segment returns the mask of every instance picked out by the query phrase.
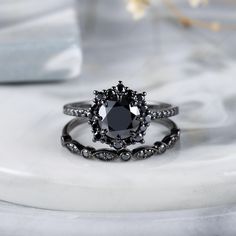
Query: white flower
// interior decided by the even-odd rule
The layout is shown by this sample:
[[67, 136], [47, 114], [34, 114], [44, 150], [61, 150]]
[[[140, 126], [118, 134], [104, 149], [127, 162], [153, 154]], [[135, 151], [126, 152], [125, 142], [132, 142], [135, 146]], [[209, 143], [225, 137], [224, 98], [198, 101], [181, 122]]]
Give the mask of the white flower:
[[134, 19], [139, 19], [143, 17], [145, 15], [146, 11], [150, 4], [150, 1], [148, 0], [128, 0], [127, 5], [127, 7], [126, 7], [128, 11], [132, 13]]
[[208, 4], [208, 0], [188, 0], [190, 5], [193, 7], [198, 7], [202, 5], [206, 6]]
[[[139, 19], [145, 16], [146, 13], [148, 8], [152, 5], [155, 5], [160, 4], [161, 1], [166, 2], [163, 0], [126, 0], [127, 2], [127, 4], [126, 9], [132, 14], [134, 19]], [[182, 0], [187, 2], [189, 2], [190, 6], [196, 8], [194, 7], [204, 6], [208, 5], [209, 1], [210, 0]], [[174, 4], [174, 0], [167, 0], [170, 2], [173, 1], [173, 5]]]

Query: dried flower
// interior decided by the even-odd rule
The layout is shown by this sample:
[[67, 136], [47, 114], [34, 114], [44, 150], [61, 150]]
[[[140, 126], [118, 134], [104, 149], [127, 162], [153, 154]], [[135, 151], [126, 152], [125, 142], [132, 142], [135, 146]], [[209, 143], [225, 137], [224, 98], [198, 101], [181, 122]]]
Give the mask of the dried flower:
[[190, 5], [190, 6], [194, 7], [198, 7], [202, 5], [206, 6], [208, 4], [208, 0], [188, 0]]
[[128, 0], [127, 7], [126, 7], [128, 11], [132, 13], [134, 19], [139, 19], [143, 17], [145, 15], [146, 11], [150, 4], [150, 1], [148, 0]]

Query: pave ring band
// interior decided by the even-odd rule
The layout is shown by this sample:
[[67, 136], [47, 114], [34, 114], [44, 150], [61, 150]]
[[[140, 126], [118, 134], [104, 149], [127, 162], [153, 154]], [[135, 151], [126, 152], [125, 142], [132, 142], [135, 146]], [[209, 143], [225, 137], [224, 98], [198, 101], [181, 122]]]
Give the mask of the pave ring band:
[[[172, 106], [171, 104], [158, 102], [152, 103], [150, 105], [150, 102], [147, 106], [150, 112], [151, 118], [154, 119], [166, 118], [177, 115], [179, 111], [178, 107], [176, 106]], [[91, 101], [82, 101], [84, 102], [79, 102], [71, 103], [64, 105], [63, 110], [64, 114], [77, 117], [89, 117], [90, 111], [90, 110], [92, 103]]]
[[[124, 86], [120, 80], [118, 85], [101, 91], [94, 91], [95, 97], [92, 103], [86, 102], [80, 102], [67, 104], [63, 107], [63, 111], [65, 114], [74, 116], [80, 119], [87, 120], [91, 126], [93, 135], [93, 140], [94, 142], [98, 141], [107, 144], [119, 152], [126, 148], [127, 146], [138, 143], [144, 143], [144, 137], [151, 121], [157, 121], [160, 123], [162, 119], [165, 124], [169, 124], [166, 126], [173, 126], [170, 132], [178, 130], [178, 137], [179, 135], [179, 131], [174, 123], [167, 118], [178, 114], [179, 110], [178, 107], [163, 103], [148, 104], [145, 99], [146, 95], [146, 92], [139, 93]], [[77, 126], [78, 121], [75, 121], [65, 127]], [[70, 135], [68, 133], [70, 128], [65, 128], [66, 135]], [[177, 135], [176, 133], [172, 133], [169, 135]]]
[[126, 149], [119, 150], [109, 149], [96, 149], [92, 147], [88, 146], [84, 146], [84, 145], [77, 141], [72, 139], [70, 132], [80, 125], [86, 122], [86, 118], [75, 118], [65, 125], [65, 127], [63, 128], [61, 140], [63, 146], [67, 148], [72, 153], [76, 154], [88, 159], [97, 159], [105, 161], [109, 161], [113, 160], [120, 159], [124, 161], [127, 161], [131, 159], [145, 159], [155, 155], [163, 154], [166, 150], [172, 148], [178, 139], [180, 135], [180, 131], [176, 125], [172, 120], [165, 118], [166, 119], [155, 120], [155, 122], [162, 124], [167, 127], [171, 131], [161, 141], [157, 141], [152, 145], [147, 145], [136, 148], [132, 150]]

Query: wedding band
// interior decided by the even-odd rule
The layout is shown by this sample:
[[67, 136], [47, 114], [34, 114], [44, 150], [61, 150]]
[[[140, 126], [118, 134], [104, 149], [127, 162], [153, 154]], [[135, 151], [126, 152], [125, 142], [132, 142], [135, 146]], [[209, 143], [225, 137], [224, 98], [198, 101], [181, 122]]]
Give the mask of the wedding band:
[[81, 156], [88, 159], [97, 159], [105, 161], [109, 161], [113, 160], [120, 159], [124, 161], [127, 161], [131, 159], [145, 159], [155, 155], [163, 154], [166, 150], [172, 148], [178, 140], [180, 135], [180, 131], [175, 123], [171, 120], [166, 118], [159, 120], [155, 120], [155, 122], [159, 123], [167, 127], [170, 131], [161, 141], [157, 141], [152, 145], [147, 145], [136, 148], [132, 150], [126, 149], [117, 150], [104, 148], [102, 149], [96, 149], [92, 147], [83, 145], [78, 141], [74, 140], [70, 135], [71, 131], [78, 127], [80, 125], [86, 122], [86, 118], [75, 118], [65, 125], [62, 132], [61, 141], [63, 146], [67, 148], [71, 152]]

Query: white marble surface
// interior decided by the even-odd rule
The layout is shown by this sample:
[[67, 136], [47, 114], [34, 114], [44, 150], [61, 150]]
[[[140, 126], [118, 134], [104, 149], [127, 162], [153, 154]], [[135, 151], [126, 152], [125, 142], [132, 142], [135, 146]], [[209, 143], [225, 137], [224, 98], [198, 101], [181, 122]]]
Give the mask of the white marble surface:
[[66, 80], [76, 78], [80, 73], [82, 58], [81, 48], [79, 36], [78, 18], [74, 0], [43, 0], [39, 1], [35, 0], [1, 0], [0, 15], [0, 72], [1, 70], [0, 82], [8, 83], [17, 82], [36, 82], [62, 80]]
[[[157, 231], [162, 235], [200, 235], [235, 235], [235, 229], [236, 173], [235, 160], [236, 146], [235, 117], [236, 113], [235, 46], [235, 32], [214, 34], [200, 30], [185, 30], [168, 19], [153, 15], [141, 22], [136, 23], [132, 22], [128, 13], [122, 10], [121, 2], [115, 1], [110, 5], [105, 1], [99, 1], [94, 9], [88, 6], [82, 10], [82, 27], [84, 51], [84, 62], [83, 73], [79, 80], [57, 84], [17, 86], [0, 86], [1, 109], [0, 138], [0, 199], [5, 201], [37, 208], [47, 208], [47, 212], [33, 209], [26, 209], [34, 214], [26, 213], [23, 218], [17, 213], [18, 208], [13, 207], [12, 222], [18, 227], [16, 221], [30, 219], [30, 222], [47, 219], [45, 225], [35, 224], [31, 235], [39, 235], [40, 230], [45, 230], [44, 236], [51, 232], [69, 232], [71, 236], [86, 229], [87, 236], [95, 234], [88, 226], [93, 222], [97, 224], [96, 233], [103, 235], [125, 232], [121, 235], [156, 235]], [[143, 161], [124, 163], [106, 163], [95, 161], [90, 161], [71, 155], [60, 146], [59, 138], [62, 126], [71, 118], [62, 115], [61, 110], [63, 104], [71, 101], [87, 99], [92, 95], [91, 91], [116, 84], [117, 80], [122, 80], [129, 86], [138, 90], [147, 90], [149, 100], [160, 100], [177, 104], [181, 109], [181, 115], [175, 118], [182, 130], [181, 143], [173, 150], [158, 158], [153, 158]], [[89, 128], [85, 126], [77, 133], [79, 138], [87, 143], [91, 137]], [[108, 212], [96, 218], [70, 211]], [[7, 230], [5, 235], [11, 235], [8, 221], [1, 227]], [[124, 217], [120, 212], [136, 212], [134, 219], [129, 214]], [[147, 143], [159, 131], [149, 132]], [[196, 208], [205, 208], [204, 214], [196, 213]], [[168, 217], [163, 220], [159, 212], [163, 210]], [[20, 229], [24, 232], [30, 229], [30, 224]], [[119, 220], [112, 220], [115, 213]], [[61, 214], [57, 210], [68, 211]], [[82, 224], [86, 218], [85, 229]], [[112, 6], [117, 11], [110, 11]], [[132, 222], [132, 227], [125, 221]]]
[[218, 208], [214, 208], [190, 210], [166, 212], [132, 213], [106, 213], [88, 213], [53, 211], [43, 210], [9, 205], [5, 204], [1, 204], [0, 219], [1, 219], [0, 228], [1, 235], [6, 236], [23, 236], [27, 235], [38, 236], [75, 236], [79, 235], [88, 236], [108, 236], [112, 235], [117, 236], [123, 235], [128, 236], [143, 236], [147, 235], [152, 236], [184, 236], [213, 236], [217, 235], [235, 236], [236, 232], [235, 224], [236, 212], [235, 207], [226, 206]]

